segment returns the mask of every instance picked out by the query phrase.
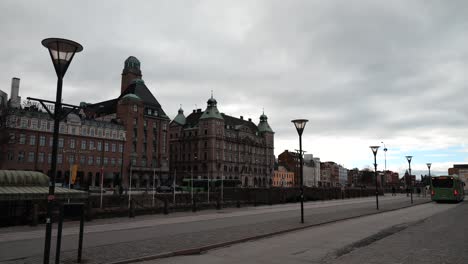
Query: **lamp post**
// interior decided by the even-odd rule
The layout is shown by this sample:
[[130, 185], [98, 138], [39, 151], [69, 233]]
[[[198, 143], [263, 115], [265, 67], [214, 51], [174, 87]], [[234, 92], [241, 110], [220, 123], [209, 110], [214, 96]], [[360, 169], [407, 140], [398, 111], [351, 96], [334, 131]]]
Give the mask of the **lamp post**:
[[304, 223], [304, 212], [303, 203], [304, 199], [303, 180], [303, 167], [302, 146], [302, 134], [308, 120], [304, 119], [295, 119], [297, 120], [292, 120], [295, 126], [299, 136], [299, 144], [300, 150], [299, 148], [300, 158], [300, 191], [301, 211], [301, 223]]
[[[427, 166], [429, 171], [429, 181], [433, 180], [431, 178], [431, 171], [430, 171], [432, 163], [426, 163]], [[424, 193], [426, 196], [427, 189], [426, 191], [426, 186], [424, 189]]]
[[412, 191], [413, 193], [412, 184], [412, 183], [411, 164], [410, 166], [411, 162], [413, 156], [406, 156], [407, 162], [408, 160], [409, 167], [409, 171], [410, 187], [410, 192], [411, 200], [411, 204], [413, 204], [413, 196]]
[[379, 148], [379, 146], [370, 146], [371, 149], [373, 153], [374, 157], [374, 166], [375, 180], [375, 184], [376, 190], [375, 188], [376, 200], [376, 209], [379, 210], [378, 195], [378, 190], [377, 173], [377, 167], [376, 158], [377, 152]]
[[[386, 182], [387, 171], [386, 166], [386, 153], [388, 149], [386, 147], [384, 142], [383, 141], [381, 142], [384, 146], [384, 150], [383, 148], [384, 152], [384, 179], [382, 181], [382, 187], [384, 187], [384, 185]], [[385, 192], [384, 190], [383, 195]]]
[[57, 38], [48, 38], [41, 41], [42, 45], [47, 48], [51, 57], [57, 76], [57, 83], [56, 98], [54, 106], [54, 112], [53, 116], [54, 121], [53, 144], [52, 149], [51, 174], [49, 180], [49, 192], [47, 202], [46, 230], [43, 262], [48, 264], [49, 262], [52, 227], [52, 220], [51, 220], [53, 204], [55, 200], [55, 183], [57, 167], [57, 159], [59, 124], [62, 113], [62, 90], [63, 78], [75, 54], [83, 50], [83, 48], [79, 43], [69, 40]]

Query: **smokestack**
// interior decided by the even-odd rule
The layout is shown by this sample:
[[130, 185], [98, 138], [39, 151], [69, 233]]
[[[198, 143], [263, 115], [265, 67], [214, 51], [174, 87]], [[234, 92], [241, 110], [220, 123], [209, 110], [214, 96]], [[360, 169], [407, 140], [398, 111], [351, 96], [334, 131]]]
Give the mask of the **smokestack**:
[[12, 77], [11, 89], [10, 106], [14, 108], [19, 108], [21, 103], [21, 98], [19, 95], [19, 89], [20, 79], [15, 77], [13, 79]]

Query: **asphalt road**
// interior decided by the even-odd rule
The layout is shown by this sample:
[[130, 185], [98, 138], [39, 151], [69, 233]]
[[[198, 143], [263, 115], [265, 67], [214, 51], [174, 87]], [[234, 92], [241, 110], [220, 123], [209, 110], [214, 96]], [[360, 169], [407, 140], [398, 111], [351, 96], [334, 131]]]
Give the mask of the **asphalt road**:
[[[139, 217], [133, 219], [123, 218], [94, 221], [86, 224], [83, 257], [86, 263], [105, 263], [197, 247], [229, 241], [299, 227], [300, 213], [297, 203], [282, 205], [255, 207], [236, 209], [226, 209], [219, 211], [204, 211], [197, 213], [177, 213], [166, 216], [162, 215]], [[35, 228], [25, 227], [0, 230], [0, 263], [36, 263], [41, 262], [44, 242], [44, 226]], [[317, 224], [349, 217], [358, 216], [375, 212], [375, 198], [368, 198], [319, 202], [310, 202], [305, 204], [305, 216], [306, 224]], [[62, 246], [62, 258], [64, 263], [72, 263], [76, 259], [77, 237], [78, 228], [76, 223], [66, 223], [63, 231]], [[390, 210], [410, 205], [409, 199], [405, 196], [392, 197], [388, 195], [380, 198], [380, 205], [381, 211]], [[415, 198], [417, 204], [428, 200]]]
[[261, 239], [208, 251], [198, 255], [181, 256], [141, 262], [141, 264], [210, 264], [221, 263], [226, 264], [265, 263], [272, 264], [279, 263], [297, 264], [301, 263], [324, 264], [369, 264], [412, 263], [431, 264], [448, 263], [455, 264], [468, 263], [468, 241], [466, 220], [468, 215], [468, 203], [460, 204], [442, 204], [428, 203], [408, 208], [317, 226], [269, 238]]

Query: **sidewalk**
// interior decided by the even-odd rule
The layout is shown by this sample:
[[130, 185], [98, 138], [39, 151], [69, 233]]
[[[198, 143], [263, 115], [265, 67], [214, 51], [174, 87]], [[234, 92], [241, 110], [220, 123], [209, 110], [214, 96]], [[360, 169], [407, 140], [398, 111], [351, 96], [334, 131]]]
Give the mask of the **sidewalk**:
[[[287, 204], [271, 206], [252, 207], [237, 209], [227, 209], [219, 211], [204, 211], [197, 213], [177, 213], [165, 216], [161, 215], [130, 219], [129, 218], [94, 221], [85, 226], [85, 236], [83, 258], [87, 263], [105, 263], [116, 262], [148, 256], [216, 244], [303, 227], [299, 222], [299, 204]], [[346, 218], [375, 213], [375, 197], [358, 199], [340, 200], [321, 202], [310, 202], [305, 204], [305, 213], [306, 225], [314, 225]], [[3, 260], [7, 263], [41, 263], [43, 238], [44, 231], [40, 227], [30, 231], [20, 230], [0, 234], [0, 254], [8, 255]], [[77, 229], [74, 222], [64, 228], [62, 259], [62, 263], [74, 263], [76, 256], [76, 236]], [[409, 199], [403, 196], [394, 197], [388, 196], [380, 197], [381, 211], [392, 210], [410, 205]], [[8, 261], [5, 259], [13, 259], [18, 253], [27, 258]], [[427, 199], [415, 198], [415, 204], [427, 202]], [[24, 252], [16, 253], [12, 251], [19, 247], [24, 248]]]
[[[361, 254], [359, 258], [352, 259], [344, 257], [337, 262], [333, 262], [337, 254], [341, 254], [350, 245], [371, 238], [382, 236], [382, 230], [387, 233], [394, 233], [410, 226], [410, 227], [425, 219], [434, 215], [446, 212], [457, 206], [453, 204], [440, 206], [434, 202], [400, 210], [314, 227], [269, 238], [257, 240], [205, 252], [199, 255], [182, 256], [141, 262], [141, 264], [167, 264], [171, 263], [184, 264], [213, 264], [217, 263], [230, 264], [250, 263], [295, 264], [310, 263], [314, 264], [325, 263], [335, 264], [402, 263], [394, 258], [387, 262], [373, 262], [373, 260], [384, 258], [392, 254], [402, 255], [411, 250], [416, 251], [419, 245], [418, 241], [405, 241], [401, 247], [389, 247], [381, 252], [385, 245], [375, 250]], [[406, 263], [426, 263], [423, 258], [422, 261], [408, 262]], [[429, 262], [433, 263], [444, 263], [442, 262]], [[399, 237], [398, 233], [393, 236]]]

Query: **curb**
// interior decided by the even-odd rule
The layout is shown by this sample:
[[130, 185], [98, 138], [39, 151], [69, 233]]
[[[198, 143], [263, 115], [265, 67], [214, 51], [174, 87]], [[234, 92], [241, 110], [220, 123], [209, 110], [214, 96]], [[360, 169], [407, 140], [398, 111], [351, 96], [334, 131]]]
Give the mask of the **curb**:
[[108, 262], [107, 264], [126, 264], [145, 261], [157, 259], [181, 256], [201, 254], [203, 252], [232, 245], [274, 236], [296, 231], [305, 229], [343, 221], [350, 220], [362, 217], [368, 216], [405, 209], [411, 207], [425, 204], [433, 202], [431, 200], [424, 202], [420, 203], [387, 210], [383, 211], [379, 211], [370, 213], [366, 213], [361, 215], [342, 218], [319, 223], [311, 224], [306, 225], [287, 229], [269, 233], [255, 236], [238, 239], [209, 245], [200, 247], [180, 250], [152, 255], [112, 262]]

